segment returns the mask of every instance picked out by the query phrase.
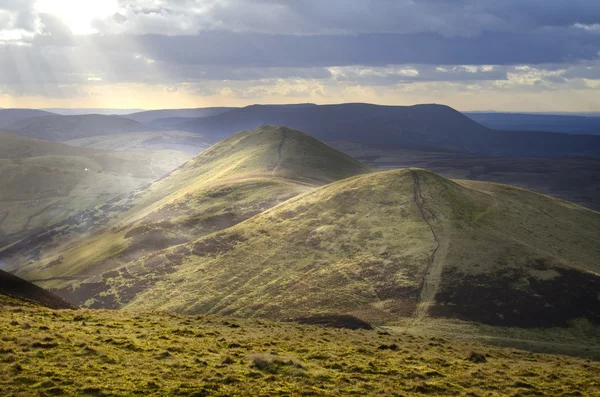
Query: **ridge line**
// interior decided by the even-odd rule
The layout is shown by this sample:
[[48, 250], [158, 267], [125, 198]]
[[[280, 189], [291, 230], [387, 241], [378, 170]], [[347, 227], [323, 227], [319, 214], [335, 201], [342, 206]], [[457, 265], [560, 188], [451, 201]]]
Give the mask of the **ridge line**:
[[431, 214], [433, 218], [437, 220], [436, 217], [430, 209], [424, 207], [424, 200], [421, 189], [420, 179], [417, 173], [411, 170], [411, 175], [413, 178], [414, 183], [413, 192], [413, 199], [419, 210], [421, 217], [429, 228], [436, 243], [436, 246], [433, 251], [428, 260], [424, 275], [419, 288], [420, 292], [419, 293], [417, 305], [413, 317], [413, 322], [417, 322], [425, 316], [428, 308], [424, 307], [425, 303], [422, 299], [423, 294], [427, 288], [427, 278], [435, 261], [435, 257], [441, 245], [440, 241], [433, 227], [425, 215], [425, 211], [427, 211]]

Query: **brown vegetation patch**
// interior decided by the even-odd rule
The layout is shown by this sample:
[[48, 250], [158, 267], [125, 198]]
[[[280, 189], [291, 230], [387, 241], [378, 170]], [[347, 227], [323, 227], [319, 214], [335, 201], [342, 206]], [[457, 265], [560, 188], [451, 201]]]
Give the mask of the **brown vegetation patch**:
[[95, 298], [102, 293], [110, 290], [110, 286], [104, 281], [93, 283], [83, 283], [77, 286], [68, 287], [61, 289], [55, 290], [54, 293], [67, 301], [72, 302], [78, 305], [82, 304], [91, 298]]
[[304, 317], [296, 319], [292, 321], [302, 324], [320, 326], [322, 327], [339, 328], [355, 330], [361, 329], [368, 330], [372, 330], [373, 326], [367, 322], [351, 315], [322, 315], [320, 316]]
[[214, 236], [205, 238], [200, 241], [192, 245], [192, 255], [200, 256], [223, 254], [233, 249], [237, 243], [246, 241], [247, 239], [239, 233], [220, 233]]
[[[538, 279], [529, 275], [527, 269], [505, 268], [491, 274], [470, 275], [461, 273], [454, 268], [445, 268], [442, 277], [441, 287], [436, 297], [437, 304], [430, 310], [430, 315], [436, 317], [455, 318], [494, 325], [529, 327], [566, 327], [569, 321], [576, 318], [586, 318], [594, 323], [600, 323], [600, 301], [597, 296], [600, 289], [600, 277], [590, 273], [585, 273], [571, 269], [553, 268], [560, 276], [550, 279]], [[542, 269], [540, 264], [537, 268]]]

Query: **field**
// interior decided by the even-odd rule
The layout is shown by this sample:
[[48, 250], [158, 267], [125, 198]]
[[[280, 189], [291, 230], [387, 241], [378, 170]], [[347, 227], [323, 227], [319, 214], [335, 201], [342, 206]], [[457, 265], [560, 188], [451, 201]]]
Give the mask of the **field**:
[[407, 332], [390, 333], [380, 330], [352, 330], [331, 329], [254, 319], [243, 320], [224, 317], [102, 311], [56, 311], [18, 304], [0, 296], [0, 388], [5, 396], [58, 396], [62, 395], [99, 396], [169, 395], [180, 396], [338, 396], [342, 395], [407, 396], [592, 396], [600, 394], [600, 363], [579, 358], [539, 354], [508, 348], [493, 347], [473, 342], [453, 341], [439, 336], [417, 335]]

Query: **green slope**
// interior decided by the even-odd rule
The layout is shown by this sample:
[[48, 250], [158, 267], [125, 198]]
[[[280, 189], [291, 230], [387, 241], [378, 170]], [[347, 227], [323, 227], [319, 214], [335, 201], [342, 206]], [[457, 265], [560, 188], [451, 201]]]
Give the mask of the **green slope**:
[[157, 252], [117, 269], [86, 281], [77, 289], [61, 291], [64, 296], [94, 307], [123, 307], [133, 310], [165, 310], [186, 313], [213, 313], [276, 318], [286, 318], [325, 313], [349, 313], [374, 322], [392, 322], [409, 317], [414, 324], [430, 316], [455, 318], [498, 325], [541, 326], [564, 325], [573, 318], [584, 317], [594, 322], [600, 321], [600, 308], [596, 292], [600, 289], [600, 246], [596, 243], [600, 230], [600, 214], [572, 204], [509, 186], [467, 181], [450, 181], [430, 172], [411, 169], [378, 173], [346, 179], [309, 192], [226, 230], [209, 235], [194, 242]]
[[201, 236], [229, 227], [302, 193], [329, 182], [370, 171], [368, 167], [316, 140], [298, 131], [279, 127], [263, 127], [256, 130], [240, 132], [213, 146], [166, 177], [156, 181], [150, 185], [60, 224], [31, 239], [0, 253], [0, 259], [26, 279], [35, 280], [45, 287], [60, 288], [76, 285], [78, 281], [137, 259], [154, 251], [194, 240]]
[[74, 147], [60, 143], [28, 138], [6, 133], [0, 133], [0, 248], [27, 235], [38, 231], [89, 207], [102, 203], [126, 192], [144, 185], [164, 175], [187, 160], [189, 156], [180, 152], [166, 151], [141, 153], [135, 152], [112, 152]]

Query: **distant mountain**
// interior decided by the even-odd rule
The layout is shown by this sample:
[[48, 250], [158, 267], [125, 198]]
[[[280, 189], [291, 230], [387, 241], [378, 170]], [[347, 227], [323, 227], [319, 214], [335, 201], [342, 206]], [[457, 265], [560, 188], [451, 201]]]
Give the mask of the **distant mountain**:
[[144, 110], [140, 109], [121, 109], [99, 108], [50, 108], [46, 109], [41, 109], [55, 114], [72, 116], [73, 115], [87, 115], [91, 114], [112, 115], [125, 115], [130, 114], [136, 112], [140, 112]]
[[0, 296], [4, 295], [8, 297], [29, 303], [48, 307], [54, 309], [75, 309], [76, 307], [59, 297], [29, 282], [4, 271], [0, 270]]
[[531, 114], [507, 113], [476, 113], [464, 113], [469, 117], [475, 121], [487, 127], [499, 130], [528, 131], [542, 131], [575, 134], [600, 134], [600, 117], [596, 117], [569, 115]]
[[368, 145], [396, 146], [414, 149], [442, 149], [490, 155], [514, 156], [600, 156], [600, 136], [579, 135], [539, 132], [498, 131], [487, 128], [448, 106], [438, 105], [394, 106], [381, 106], [366, 104], [317, 105], [306, 104], [298, 106], [256, 105], [233, 110], [213, 116], [185, 121], [175, 127], [180, 130], [195, 132], [221, 139], [238, 130], [255, 128], [265, 124], [284, 125], [301, 130], [325, 142], [343, 140]]
[[[327, 183], [371, 171], [369, 167], [303, 133], [288, 128], [276, 127], [265, 127], [252, 131], [242, 131], [213, 146], [167, 176], [145, 187], [78, 214], [27, 238], [0, 253], [0, 263], [31, 280], [39, 280], [45, 288], [62, 288], [62, 294], [72, 300], [84, 302], [89, 291], [77, 290], [78, 279], [101, 273], [161, 249], [187, 242], [234, 225], [300, 194]], [[118, 301], [107, 295], [105, 300], [90, 301], [85, 304], [96, 307], [120, 305]]]
[[22, 120], [34, 117], [49, 116], [53, 114], [46, 111], [31, 109], [0, 109], [0, 129], [4, 129], [4, 128]]
[[52, 141], [63, 141], [101, 135], [107, 135], [134, 132], [148, 131], [149, 128], [132, 120], [118, 116], [94, 115], [68, 116], [54, 115], [49, 116], [35, 117], [21, 120], [16, 122], [5, 128], [8, 131], [23, 136], [42, 139]]
[[173, 109], [153, 110], [127, 114], [126, 117], [141, 123], [147, 124], [156, 121], [157, 119], [174, 118], [201, 118], [220, 114], [236, 108], [228, 107], [210, 107], [208, 108], [184, 109]]

